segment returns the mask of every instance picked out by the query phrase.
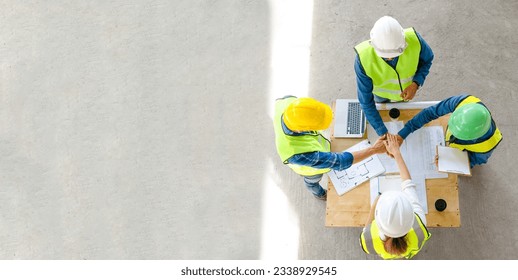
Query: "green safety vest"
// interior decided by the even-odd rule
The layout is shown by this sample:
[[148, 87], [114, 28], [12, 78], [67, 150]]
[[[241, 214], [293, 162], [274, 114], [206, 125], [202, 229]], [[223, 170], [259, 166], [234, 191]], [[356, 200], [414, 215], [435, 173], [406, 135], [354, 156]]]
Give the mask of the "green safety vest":
[[286, 164], [297, 173], [304, 176], [310, 176], [330, 172], [331, 168], [319, 169], [308, 166], [298, 165], [288, 163], [288, 159], [294, 155], [299, 154], [318, 151], [321, 152], [330, 152], [330, 141], [317, 132], [311, 134], [307, 134], [296, 136], [285, 134], [282, 127], [282, 115], [288, 105], [298, 98], [291, 97], [290, 98], [280, 99], [275, 102], [275, 111], [273, 121], [275, 133], [275, 140], [278, 153], [283, 163]]
[[407, 250], [401, 255], [392, 255], [385, 251], [383, 242], [379, 236], [379, 229], [374, 219], [371, 224], [367, 226], [367, 230], [361, 234], [360, 240], [362, 248], [367, 254], [372, 254], [376, 253], [384, 259], [394, 259], [405, 258], [409, 259], [416, 255], [421, 250], [428, 239], [430, 239], [431, 235], [417, 214], [414, 214], [414, 223], [412, 229], [406, 234], [407, 246]]
[[396, 101], [402, 101], [401, 92], [413, 82], [413, 78], [417, 69], [421, 47], [419, 40], [413, 28], [408, 28], [404, 30], [407, 47], [398, 59], [395, 69], [390, 66], [387, 62], [377, 55], [374, 49], [370, 44], [370, 40], [367, 40], [354, 47], [359, 57], [360, 62], [367, 76], [372, 79], [373, 87], [372, 93], [380, 97]]
[[[495, 127], [495, 130], [492, 136], [486, 140], [473, 144], [460, 144], [452, 142], [449, 142], [449, 146], [462, 150], [465, 150], [476, 153], [486, 153], [494, 149], [500, 142], [503, 138], [501, 133], [499, 129]], [[469, 96], [466, 98], [456, 106], [455, 110], [467, 104], [474, 103], [480, 103], [482, 106], [481, 100], [478, 98], [473, 96]], [[449, 141], [451, 139], [452, 135], [451, 131], [447, 128], [446, 135], [446, 141]]]

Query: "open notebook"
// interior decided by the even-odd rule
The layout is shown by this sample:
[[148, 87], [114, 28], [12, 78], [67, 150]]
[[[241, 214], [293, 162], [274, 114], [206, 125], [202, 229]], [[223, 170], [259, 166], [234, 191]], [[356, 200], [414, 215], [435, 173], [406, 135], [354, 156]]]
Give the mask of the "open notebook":
[[467, 152], [454, 148], [443, 146], [437, 145], [438, 165], [438, 171], [441, 172], [453, 173], [461, 175], [471, 176], [471, 172], [469, 158]]

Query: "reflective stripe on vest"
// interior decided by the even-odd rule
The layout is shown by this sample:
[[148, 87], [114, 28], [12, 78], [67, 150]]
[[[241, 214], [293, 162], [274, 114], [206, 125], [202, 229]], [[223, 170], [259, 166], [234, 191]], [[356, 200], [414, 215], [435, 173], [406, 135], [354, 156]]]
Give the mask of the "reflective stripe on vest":
[[[486, 153], [492, 150], [499, 144], [503, 137], [500, 131], [496, 126], [492, 118], [492, 128], [494, 125], [495, 130], [492, 136], [486, 140], [479, 143], [469, 144], [461, 144], [450, 142], [449, 145], [451, 147], [476, 153]], [[469, 96], [466, 98], [456, 106], [455, 110], [467, 104], [474, 103], [478, 103], [483, 104], [479, 98], [473, 96]], [[446, 141], [450, 140], [452, 136], [451, 131], [447, 128], [446, 135]]]
[[407, 241], [407, 250], [401, 255], [392, 255], [385, 251], [384, 247], [384, 243], [379, 237], [379, 230], [374, 220], [365, 232], [361, 236], [361, 244], [364, 251], [369, 254], [377, 253], [381, 257], [384, 259], [411, 258], [417, 254], [423, 247], [426, 242], [431, 236], [426, 227], [417, 214], [415, 214], [413, 227], [407, 234], [405, 237]]
[[308, 166], [289, 164], [288, 159], [294, 155], [299, 154], [318, 151], [321, 152], [330, 152], [330, 142], [323, 136], [317, 132], [313, 134], [297, 135], [299, 136], [286, 135], [282, 127], [282, 115], [286, 107], [292, 102], [296, 100], [295, 96], [288, 98], [277, 100], [275, 104], [274, 122], [275, 138], [277, 151], [283, 163], [286, 164], [297, 173], [304, 176], [308, 176], [326, 173], [332, 169], [327, 168], [323, 169], [319, 169]]
[[407, 43], [407, 47], [398, 59], [395, 69], [390, 66], [387, 62], [377, 55], [369, 40], [363, 42], [357, 45], [355, 49], [359, 57], [360, 62], [367, 76], [371, 78], [373, 83], [373, 93], [380, 97], [398, 101], [402, 100], [400, 95], [403, 90], [411, 84], [419, 62], [419, 57], [421, 49], [421, 45], [413, 27], [405, 30], [405, 39]]

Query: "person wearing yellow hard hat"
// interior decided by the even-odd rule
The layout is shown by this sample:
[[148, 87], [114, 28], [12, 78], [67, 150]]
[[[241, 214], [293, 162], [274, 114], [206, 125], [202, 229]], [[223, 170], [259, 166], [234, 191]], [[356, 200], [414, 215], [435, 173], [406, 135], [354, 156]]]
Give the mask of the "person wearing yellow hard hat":
[[449, 119], [445, 142], [451, 147], [457, 148], [468, 152], [471, 168], [477, 165], [485, 164], [503, 138], [501, 133], [492, 117], [490, 112], [480, 99], [474, 96], [465, 94], [448, 98], [433, 106], [424, 109], [410, 120], [405, 125], [398, 133], [398, 140], [400, 144], [412, 132], [422, 127], [429, 122], [447, 114], [452, 113]]
[[273, 122], [275, 134], [275, 140], [277, 151], [283, 163], [287, 165], [294, 171], [303, 176], [306, 187], [316, 197], [323, 200], [327, 200], [327, 192], [319, 183], [323, 175], [331, 170], [343, 170], [349, 168], [353, 163], [358, 162], [376, 153], [383, 153], [386, 149], [381, 138], [372, 146], [363, 150], [351, 153], [347, 152], [338, 153], [330, 152], [330, 141], [322, 135], [321, 131], [329, 127], [333, 118], [333, 113], [329, 105], [308, 97], [298, 98], [294, 96], [286, 96], [276, 100]]
[[431, 235], [426, 227], [426, 217], [425, 212], [422, 206], [419, 202], [415, 183], [413, 183], [408, 169], [400, 152], [399, 144], [395, 135], [388, 134], [385, 143], [387, 151], [394, 157], [399, 169], [402, 182], [401, 187], [401, 191], [387, 191], [381, 194], [376, 199], [371, 208], [368, 219], [360, 237], [360, 244], [365, 253], [370, 254], [376, 254], [385, 259], [413, 258], [423, 247], [426, 241], [430, 239]]
[[357, 92], [359, 101], [368, 121], [379, 136], [385, 135], [388, 131], [376, 107], [375, 103], [395, 102], [412, 100], [416, 94], [418, 88], [422, 87], [431, 67], [434, 56], [433, 51], [424, 39], [412, 28], [404, 29], [397, 20], [389, 16], [384, 16], [376, 21], [370, 33], [370, 39], [355, 46], [356, 57], [354, 66], [357, 83]]

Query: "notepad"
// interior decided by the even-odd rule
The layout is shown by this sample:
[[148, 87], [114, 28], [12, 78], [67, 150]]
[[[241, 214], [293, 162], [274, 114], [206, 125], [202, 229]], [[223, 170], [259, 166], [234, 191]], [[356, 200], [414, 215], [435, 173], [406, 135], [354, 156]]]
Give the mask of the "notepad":
[[453, 173], [461, 175], [471, 176], [471, 172], [468, 154], [467, 155], [467, 151], [462, 151], [458, 149], [444, 146], [437, 146], [438, 164], [438, 171], [441, 172]]

